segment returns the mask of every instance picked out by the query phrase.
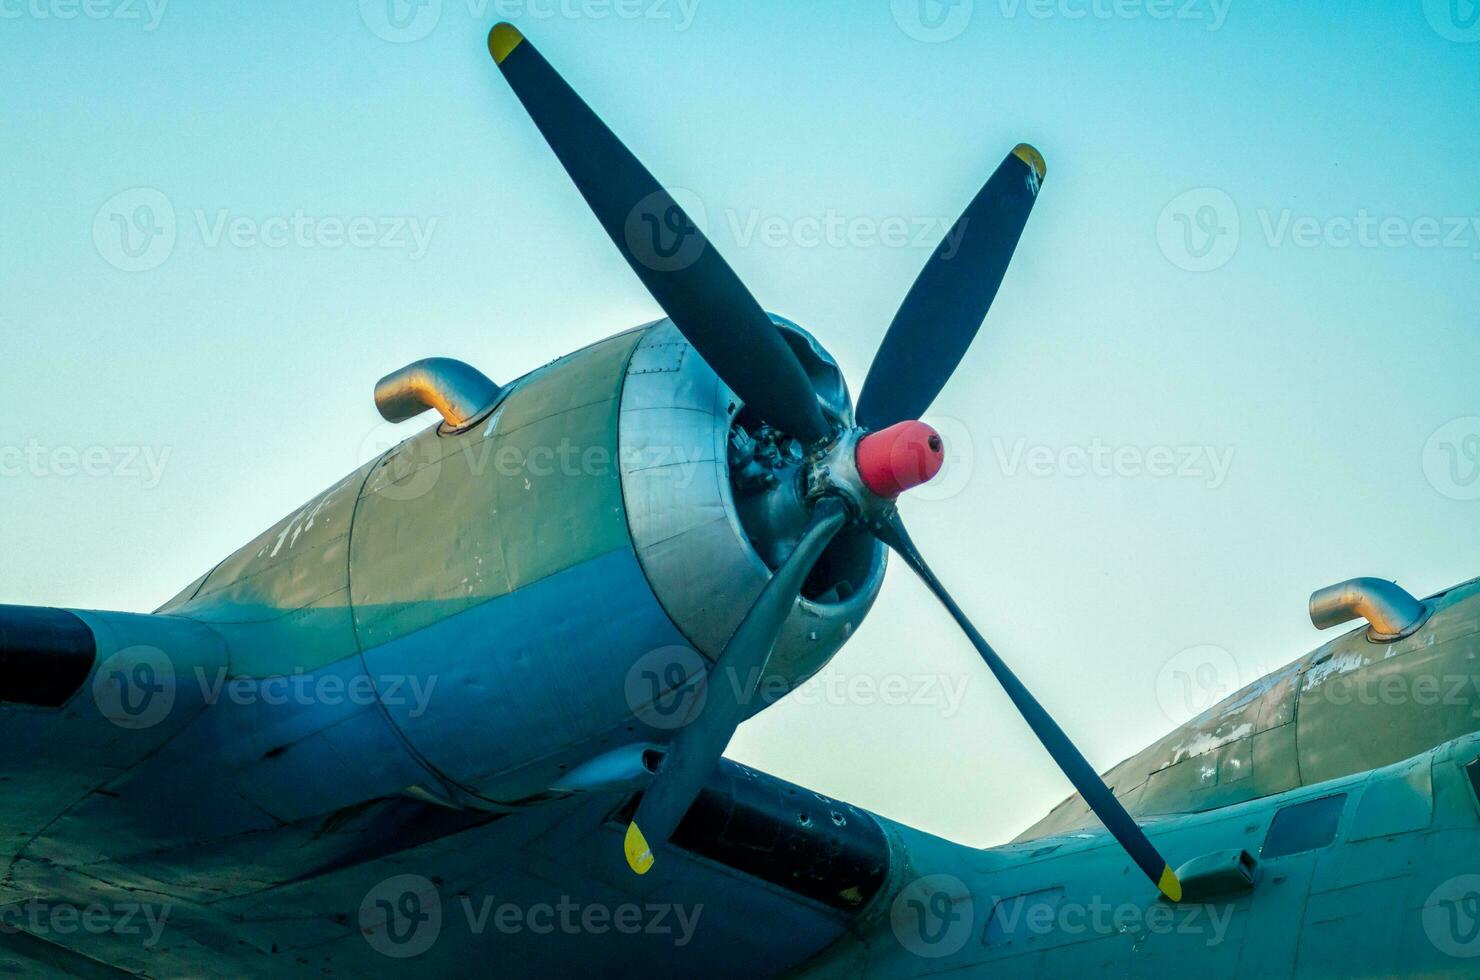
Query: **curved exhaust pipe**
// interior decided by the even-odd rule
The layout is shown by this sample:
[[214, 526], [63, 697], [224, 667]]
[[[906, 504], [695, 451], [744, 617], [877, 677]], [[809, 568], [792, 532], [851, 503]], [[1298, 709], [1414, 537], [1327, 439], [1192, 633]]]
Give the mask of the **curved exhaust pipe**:
[[1432, 609], [1393, 582], [1371, 577], [1361, 577], [1334, 584], [1316, 591], [1310, 596], [1309, 611], [1312, 623], [1320, 630], [1361, 618], [1369, 622], [1368, 639], [1374, 642], [1390, 642], [1409, 636], [1427, 621]]
[[415, 361], [383, 377], [375, 386], [375, 402], [382, 417], [391, 422], [405, 421], [431, 409], [436, 409], [450, 428], [462, 428], [475, 421], [493, 405], [501, 391], [498, 385], [471, 365], [451, 358], [434, 357]]

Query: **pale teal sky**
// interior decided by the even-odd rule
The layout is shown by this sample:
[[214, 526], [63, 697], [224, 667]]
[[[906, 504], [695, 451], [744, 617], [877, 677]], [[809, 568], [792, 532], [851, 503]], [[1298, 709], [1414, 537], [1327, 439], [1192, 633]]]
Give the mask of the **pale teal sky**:
[[[1173, 670], [1206, 660], [1250, 680], [1320, 642], [1303, 609], [1311, 589], [1356, 574], [1385, 575], [1423, 593], [1480, 573], [1480, 362], [1480, 27], [1472, 0], [1367, 0], [1338, 4], [1139, 0], [740, 2], [733, 0], [367, 0], [363, 3], [0, 0], [0, 339], [6, 381], [0, 387], [0, 602], [147, 610], [385, 443], [370, 391], [380, 374], [422, 355], [462, 356], [500, 380], [656, 314], [488, 60], [483, 37], [494, 19], [513, 18], [662, 180], [699, 196], [712, 238], [766, 306], [807, 326], [838, 356], [857, 390], [886, 324], [934, 242], [923, 230], [951, 220], [1010, 147], [1031, 140], [1049, 160], [1044, 190], [995, 311], [933, 415], [967, 464], [906, 509], [917, 539], [967, 609], [1098, 767], [1108, 767], [1171, 727]], [[733, 757], [935, 832], [977, 844], [1004, 840], [1059, 801], [1069, 790], [942, 612], [896, 567], [869, 622], [828, 671], [844, 694], [776, 708], [741, 729]], [[128, 256], [113, 218], [146, 215], [176, 234]], [[1196, 450], [1192, 476], [1154, 476], [1162, 448]], [[357, 217], [372, 219], [375, 244], [343, 244]], [[924, 685], [934, 675], [965, 691], [961, 704]], [[863, 686], [895, 675], [888, 700]], [[1112, 472], [1080, 472], [1097, 450]]]

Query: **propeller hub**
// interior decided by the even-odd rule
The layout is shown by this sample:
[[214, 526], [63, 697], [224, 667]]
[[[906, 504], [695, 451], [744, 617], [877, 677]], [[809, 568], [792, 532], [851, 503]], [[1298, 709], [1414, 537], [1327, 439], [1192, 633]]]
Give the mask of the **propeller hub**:
[[944, 443], [934, 429], [922, 422], [906, 421], [872, 433], [860, 428], [844, 428], [831, 444], [809, 455], [805, 465], [805, 498], [810, 504], [826, 496], [837, 496], [845, 502], [854, 520], [870, 526], [883, 521], [894, 511], [897, 497], [905, 491], [928, 481], [940, 471], [944, 462]]
[[856, 463], [859, 476], [865, 486], [874, 494], [885, 499], [894, 499], [903, 492], [927, 482], [936, 476], [944, 464], [944, 452], [942, 438], [931, 426], [919, 421], [903, 421], [876, 432], [870, 433], [857, 440]]

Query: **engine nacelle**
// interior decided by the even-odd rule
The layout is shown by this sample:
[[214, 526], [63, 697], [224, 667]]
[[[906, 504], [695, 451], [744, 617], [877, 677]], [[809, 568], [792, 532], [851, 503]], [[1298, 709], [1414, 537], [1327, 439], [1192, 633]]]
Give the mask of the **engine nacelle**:
[[[770, 578], [771, 569], [789, 554], [807, 521], [801, 447], [751, 418], [739, 400], [667, 320], [649, 329], [630, 361], [621, 401], [622, 486], [633, 544], [646, 577], [665, 610], [695, 648], [716, 659]], [[792, 685], [810, 676], [838, 651], [866, 615], [883, 584], [884, 548], [866, 530], [846, 529], [825, 552], [776, 645], [768, 669]], [[809, 374], [825, 416], [839, 425], [852, 425], [852, 407], [837, 363], [801, 327], [772, 317]]]

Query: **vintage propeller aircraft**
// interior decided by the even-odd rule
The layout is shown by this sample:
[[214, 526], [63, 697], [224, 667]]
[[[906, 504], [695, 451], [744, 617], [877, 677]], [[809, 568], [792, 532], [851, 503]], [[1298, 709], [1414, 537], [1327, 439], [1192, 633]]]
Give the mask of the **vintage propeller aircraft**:
[[[1313, 595], [1312, 618], [1322, 627], [1361, 618], [1368, 624], [1246, 688], [1101, 778], [934, 577], [906, 531], [899, 499], [942, 467], [941, 438], [919, 419], [959, 365], [999, 288], [1046, 173], [1041, 155], [1020, 144], [994, 172], [915, 282], [889, 327], [854, 408], [836, 363], [810, 334], [763, 309], [681, 208], [513, 26], [498, 24], [488, 39], [493, 59], [607, 233], [668, 317], [596, 343], [502, 387], [464, 363], [429, 358], [382, 378], [375, 401], [391, 422], [437, 410], [442, 420], [368, 463], [223, 561], [151, 615], [0, 606], [0, 973], [59, 972], [85, 976], [362, 976], [413, 968], [443, 975], [524, 975], [566, 968], [584, 975], [1029, 976], [1304, 976], [1480, 973], [1480, 878], [1468, 877], [1480, 824], [1475, 656], [1480, 652], [1480, 583], [1418, 600], [1386, 581], [1359, 578]], [[963, 631], [1077, 794], [1011, 845], [980, 850], [950, 843], [720, 758], [737, 725], [790, 686], [820, 670], [859, 626], [880, 589], [888, 549], [917, 574]]]

